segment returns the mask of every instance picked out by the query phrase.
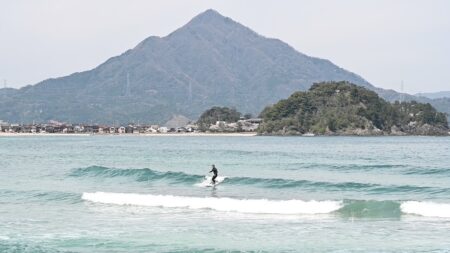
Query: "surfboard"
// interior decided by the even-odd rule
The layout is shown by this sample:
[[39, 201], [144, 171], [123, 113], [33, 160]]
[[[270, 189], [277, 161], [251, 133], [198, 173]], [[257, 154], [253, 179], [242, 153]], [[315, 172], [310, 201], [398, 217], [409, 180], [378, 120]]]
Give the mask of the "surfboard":
[[224, 181], [225, 177], [222, 176], [218, 176], [216, 179], [216, 183], [214, 185], [212, 182], [212, 176], [205, 176], [204, 181], [203, 181], [200, 183], [196, 184], [197, 186], [204, 187], [214, 187], [218, 185]]
[[215, 185], [213, 182], [212, 184], [212, 180], [210, 183], [205, 186], [208, 187], [214, 187], [220, 184], [222, 182], [216, 181]]

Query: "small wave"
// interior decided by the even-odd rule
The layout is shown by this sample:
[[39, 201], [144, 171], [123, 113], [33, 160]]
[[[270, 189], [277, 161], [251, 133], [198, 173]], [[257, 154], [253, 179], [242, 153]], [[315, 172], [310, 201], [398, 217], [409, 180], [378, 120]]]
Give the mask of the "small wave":
[[13, 202], [17, 201], [22, 202], [46, 202], [53, 201], [71, 203], [71, 204], [80, 202], [79, 194], [71, 192], [51, 191], [30, 190], [26, 191], [14, 191], [0, 190], [0, 195], [5, 198], [8, 198], [8, 202]]
[[7, 253], [19, 253], [17, 252], [24, 253], [74, 253], [71, 251], [61, 251], [56, 249], [45, 247], [44, 247], [37, 245], [29, 245], [31, 244], [12, 242], [14, 243], [4, 242], [0, 241], [0, 252]]
[[292, 170], [315, 169], [321, 169], [329, 171], [329, 170], [343, 172], [356, 172], [375, 171], [379, 172], [381, 170], [389, 170], [403, 168], [408, 166], [401, 164], [341, 164], [319, 163], [297, 163], [288, 165], [291, 167], [286, 170]]
[[409, 201], [402, 203], [400, 207], [403, 213], [413, 214], [422, 216], [433, 217], [450, 218], [450, 204], [444, 203], [425, 202], [413, 201]]
[[99, 166], [92, 166], [85, 168], [80, 168], [73, 171], [69, 176], [78, 177], [84, 177], [88, 176], [95, 177], [104, 177], [108, 178], [121, 177], [134, 177], [138, 181], [170, 180], [175, 183], [193, 183], [197, 182], [203, 178], [203, 176], [184, 173], [185, 172], [163, 172], [152, 170], [147, 168], [137, 169], [121, 169], [111, 168]]
[[450, 192], [450, 189], [405, 185], [398, 186], [396, 185], [385, 185], [354, 182], [343, 182], [337, 183], [316, 181], [273, 178], [263, 178], [241, 177], [226, 177], [223, 183], [227, 183], [239, 185], [254, 185], [266, 188], [284, 189], [285, 188], [306, 188], [321, 189], [327, 191], [362, 191], [379, 194], [380, 193], [388, 194], [395, 193], [416, 192], [439, 193], [443, 193]]
[[41, 191], [35, 192], [34, 191], [29, 194], [29, 197], [36, 199], [39, 199], [39, 201], [64, 201], [72, 203], [76, 203], [79, 202], [79, 195], [75, 193], [69, 192], [63, 192], [55, 191], [45, 192]]
[[348, 190], [363, 189], [372, 188], [378, 185], [371, 184], [352, 182], [335, 183], [304, 180], [285, 179], [277, 178], [264, 178], [242, 177], [229, 177], [225, 181], [233, 184], [252, 185], [258, 185], [262, 186], [266, 188], [286, 188], [309, 187], [315, 187], [329, 189]]
[[93, 193], [83, 193], [82, 199], [93, 202], [109, 204], [124, 205], [150, 206], [155, 207], [183, 208], [196, 209], [212, 209], [218, 211], [227, 211], [245, 213], [278, 214], [324, 214], [333, 212], [341, 208], [341, 202], [337, 201], [317, 201], [313, 200], [309, 201], [297, 200], [278, 200], [256, 199], [238, 199], [228, 198], [198, 197], [190, 197], [166, 195], [135, 194], [131, 193], [118, 193], [97, 192]]
[[450, 175], [450, 168], [416, 168], [414, 169], [410, 169], [404, 172], [404, 174], [409, 175]]
[[404, 168], [405, 166], [406, 165], [398, 164], [343, 164], [341, 165], [329, 165], [330, 169], [334, 170], [343, 171], [370, 171], [374, 170], [378, 171], [383, 170], [388, 170], [400, 168]]
[[349, 218], [351, 217], [360, 218], [395, 218], [401, 216], [400, 203], [393, 201], [387, 201], [365, 200], [345, 200], [342, 208], [337, 211], [341, 216]]

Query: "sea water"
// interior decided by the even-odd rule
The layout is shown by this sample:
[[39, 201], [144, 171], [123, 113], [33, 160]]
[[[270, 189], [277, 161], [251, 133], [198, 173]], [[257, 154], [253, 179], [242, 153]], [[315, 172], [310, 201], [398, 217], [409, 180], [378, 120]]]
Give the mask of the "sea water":
[[[0, 137], [0, 252], [450, 252], [450, 137], [271, 137], [87, 136], [18, 136], [14, 137]], [[211, 188], [205, 179], [214, 163], [218, 169], [221, 184]]]

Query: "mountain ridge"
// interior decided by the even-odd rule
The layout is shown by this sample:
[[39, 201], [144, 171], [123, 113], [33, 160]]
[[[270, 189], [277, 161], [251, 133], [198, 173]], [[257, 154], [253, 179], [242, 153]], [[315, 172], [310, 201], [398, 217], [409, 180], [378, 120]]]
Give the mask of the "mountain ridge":
[[450, 91], [441, 91], [437, 92], [426, 92], [414, 94], [414, 96], [423, 97], [425, 97], [431, 99], [449, 98], [450, 98]]
[[243, 25], [210, 9], [194, 17], [186, 24], [164, 37], [150, 36], [132, 48], [119, 55], [110, 58], [95, 68], [62, 77], [50, 79], [12, 91], [0, 91], [0, 96], [4, 98], [0, 104], [0, 119], [16, 122], [23, 122], [56, 120], [70, 122], [89, 122], [110, 123], [147, 122], [162, 123], [177, 115], [182, 115], [191, 119], [197, 118], [204, 110], [213, 106], [233, 106], [245, 113], [257, 114], [266, 106], [288, 96], [293, 92], [299, 90], [306, 90], [315, 82], [345, 80], [376, 91], [383, 97], [388, 96], [392, 102], [398, 93], [376, 88], [358, 75], [339, 67], [328, 60], [312, 57], [299, 52], [288, 44], [278, 39], [266, 38]]

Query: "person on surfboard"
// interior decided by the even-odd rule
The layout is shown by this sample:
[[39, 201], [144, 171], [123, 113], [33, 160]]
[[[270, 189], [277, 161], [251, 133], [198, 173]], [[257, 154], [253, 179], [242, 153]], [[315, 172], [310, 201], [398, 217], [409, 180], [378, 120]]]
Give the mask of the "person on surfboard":
[[209, 173], [213, 172], [211, 173], [213, 173], [212, 182], [214, 184], [216, 184], [216, 179], [218, 175], [218, 171], [214, 164], [213, 163], [211, 171]]

